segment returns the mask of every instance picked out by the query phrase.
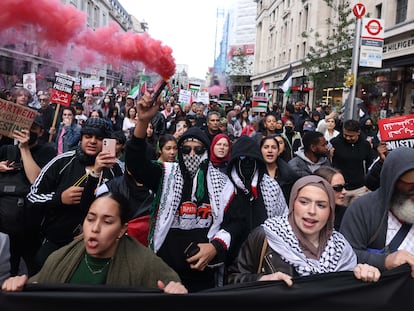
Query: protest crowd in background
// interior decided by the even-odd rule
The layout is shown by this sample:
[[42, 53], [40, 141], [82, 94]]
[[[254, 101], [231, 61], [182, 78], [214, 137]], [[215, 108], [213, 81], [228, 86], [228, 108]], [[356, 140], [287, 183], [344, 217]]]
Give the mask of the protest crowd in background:
[[[406, 263], [414, 270], [414, 247], [410, 241], [414, 234], [412, 211], [414, 207], [414, 158], [404, 150], [401, 155], [406, 162], [397, 164], [399, 158], [388, 156], [396, 150], [413, 148], [410, 142], [414, 135], [409, 133], [400, 139], [381, 139], [380, 122], [363, 105], [358, 106], [358, 120], [345, 120], [343, 112], [323, 103], [311, 108], [302, 101], [269, 106], [266, 111], [255, 110], [250, 99], [238, 100], [224, 107], [214, 95], [207, 101], [180, 102], [178, 94], [166, 89], [160, 97], [155, 109], [147, 106], [148, 89], [137, 95], [128, 91], [111, 89], [98, 95], [86, 90], [72, 92], [69, 105], [60, 105], [51, 101], [51, 90], [42, 90], [33, 94], [23, 87], [0, 91], [1, 100], [25, 106], [37, 112], [30, 129], [18, 129], [10, 136], [0, 135], [0, 282], [12, 277], [26, 275], [30, 278], [38, 273], [54, 251], [70, 245], [83, 236], [82, 223], [88, 221], [88, 209], [96, 197], [104, 192], [120, 192], [129, 202], [128, 230], [122, 232], [150, 249], [178, 273], [167, 280], [181, 280], [190, 293], [222, 287], [234, 282], [235, 277], [228, 278], [238, 264], [237, 282], [271, 279], [282, 280], [292, 287], [296, 277], [355, 269], [354, 274], [364, 281], [377, 281], [380, 274]], [[303, 217], [305, 225], [294, 225], [291, 189], [297, 181], [307, 175], [318, 175], [324, 177], [324, 199], [330, 206], [330, 218], [314, 245], [307, 239], [320, 217], [317, 210], [310, 211]], [[356, 209], [369, 195], [374, 199], [367, 204], [381, 206], [382, 219], [375, 219], [382, 228], [378, 233], [365, 226], [364, 217]], [[91, 257], [84, 257], [93, 261], [95, 270], [86, 264], [94, 276], [94, 282], [106, 284], [105, 278], [99, 279], [95, 274], [110, 273], [113, 260], [99, 261]], [[263, 229], [273, 232], [266, 246], [261, 233], [260, 249], [252, 250], [244, 243], [254, 241], [254, 229], [266, 223]], [[290, 243], [297, 248], [284, 257], [286, 249], [275, 242], [274, 232], [289, 232]], [[387, 122], [389, 128], [393, 128], [393, 117], [403, 124], [411, 112], [393, 111]], [[276, 248], [279, 256], [275, 271], [261, 260]], [[115, 154], [110, 156], [103, 151], [102, 138], [115, 139]], [[396, 194], [384, 196], [374, 194], [385, 185], [378, 181], [385, 177]], [[342, 266], [343, 257], [331, 258], [325, 253], [334, 250], [346, 253], [353, 260]], [[375, 246], [362, 239], [360, 232], [363, 228], [375, 241]], [[71, 279], [61, 282], [74, 283], [82, 279], [80, 267]], [[172, 216], [165, 223], [160, 218], [165, 208], [171, 209]], [[313, 204], [312, 198], [298, 197], [302, 205]], [[148, 168], [143, 163], [153, 166], [153, 176], [144, 175]], [[78, 213], [58, 211], [70, 207], [78, 209]], [[296, 257], [301, 255], [312, 259], [310, 263]], [[191, 241], [195, 242], [194, 249], [184, 249]], [[284, 274], [264, 279], [263, 274]], [[392, 239], [397, 234], [400, 239], [396, 246]], [[10, 205], [21, 208], [10, 213]], [[315, 209], [324, 208], [318, 200]], [[324, 262], [330, 262], [329, 269], [322, 266]], [[343, 248], [334, 243], [345, 243]], [[249, 276], [242, 274], [245, 268]], [[296, 196], [300, 189], [294, 188]]]

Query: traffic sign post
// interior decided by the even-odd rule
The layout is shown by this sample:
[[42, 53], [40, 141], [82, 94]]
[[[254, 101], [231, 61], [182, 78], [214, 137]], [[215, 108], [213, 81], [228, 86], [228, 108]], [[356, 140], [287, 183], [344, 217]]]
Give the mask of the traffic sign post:
[[357, 110], [354, 103], [355, 99], [357, 85], [356, 84], [358, 70], [359, 60], [359, 46], [361, 35], [361, 18], [366, 14], [366, 9], [364, 5], [358, 2], [353, 8], [353, 12], [356, 17], [355, 33], [353, 50], [352, 54], [352, 58], [351, 73], [353, 76], [353, 82], [349, 81], [348, 84], [350, 84], [350, 92], [347, 103], [345, 107], [345, 120], [352, 119], [357, 120]]
[[379, 19], [371, 18], [363, 18], [362, 21], [361, 47], [359, 65], [367, 67], [382, 68], [382, 58], [384, 37], [384, 33], [383, 20]]
[[353, 8], [353, 12], [357, 19], [358, 19], [362, 18], [365, 14], [366, 13], [366, 9], [364, 5], [360, 3], [356, 3]]

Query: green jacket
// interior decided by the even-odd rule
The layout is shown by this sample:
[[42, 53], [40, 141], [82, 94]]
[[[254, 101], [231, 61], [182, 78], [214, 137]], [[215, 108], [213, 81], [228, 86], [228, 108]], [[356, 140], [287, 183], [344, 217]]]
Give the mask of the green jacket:
[[[142, 245], [128, 235], [121, 238], [116, 254], [111, 262], [107, 276], [106, 284], [111, 285], [157, 288], [157, 281], [160, 280], [167, 284], [171, 281], [181, 282], [176, 272], [169, 267], [164, 261], [149, 249]], [[30, 283], [34, 282], [51, 284], [54, 283], [68, 283], [72, 275], [77, 268], [85, 253], [84, 240], [80, 239], [72, 242], [56, 251], [49, 256], [41, 270], [35, 275], [29, 279]]]

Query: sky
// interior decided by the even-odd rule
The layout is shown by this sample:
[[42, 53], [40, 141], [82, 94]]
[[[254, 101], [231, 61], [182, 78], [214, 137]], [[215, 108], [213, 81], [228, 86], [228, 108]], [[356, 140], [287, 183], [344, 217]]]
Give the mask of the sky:
[[[187, 64], [189, 77], [205, 79], [208, 68], [213, 66], [215, 57], [214, 48], [218, 49], [221, 38], [220, 35], [215, 45], [217, 9], [226, 9], [232, 0], [152, 0], [148, 1], [136, 0], [118, 0], [121, 4], [128, 12], [140, 21], [145, 21], [148, 25], [148, 33], [153, 39], [161, 41], [163, 45], [171, 47], [173, 51], [173, 55], [176, 64]], [[220, 34], [222, 29], [223, 18], [219, 16], [217, 33]]]

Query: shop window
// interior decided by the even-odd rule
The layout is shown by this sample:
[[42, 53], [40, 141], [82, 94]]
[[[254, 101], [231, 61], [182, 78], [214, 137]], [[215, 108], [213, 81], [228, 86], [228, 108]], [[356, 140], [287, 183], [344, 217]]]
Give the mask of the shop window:
[[407, 16], [407, 4], [408, 0], [397, 0], [396, 19], [396, 25], [405, 21]]

